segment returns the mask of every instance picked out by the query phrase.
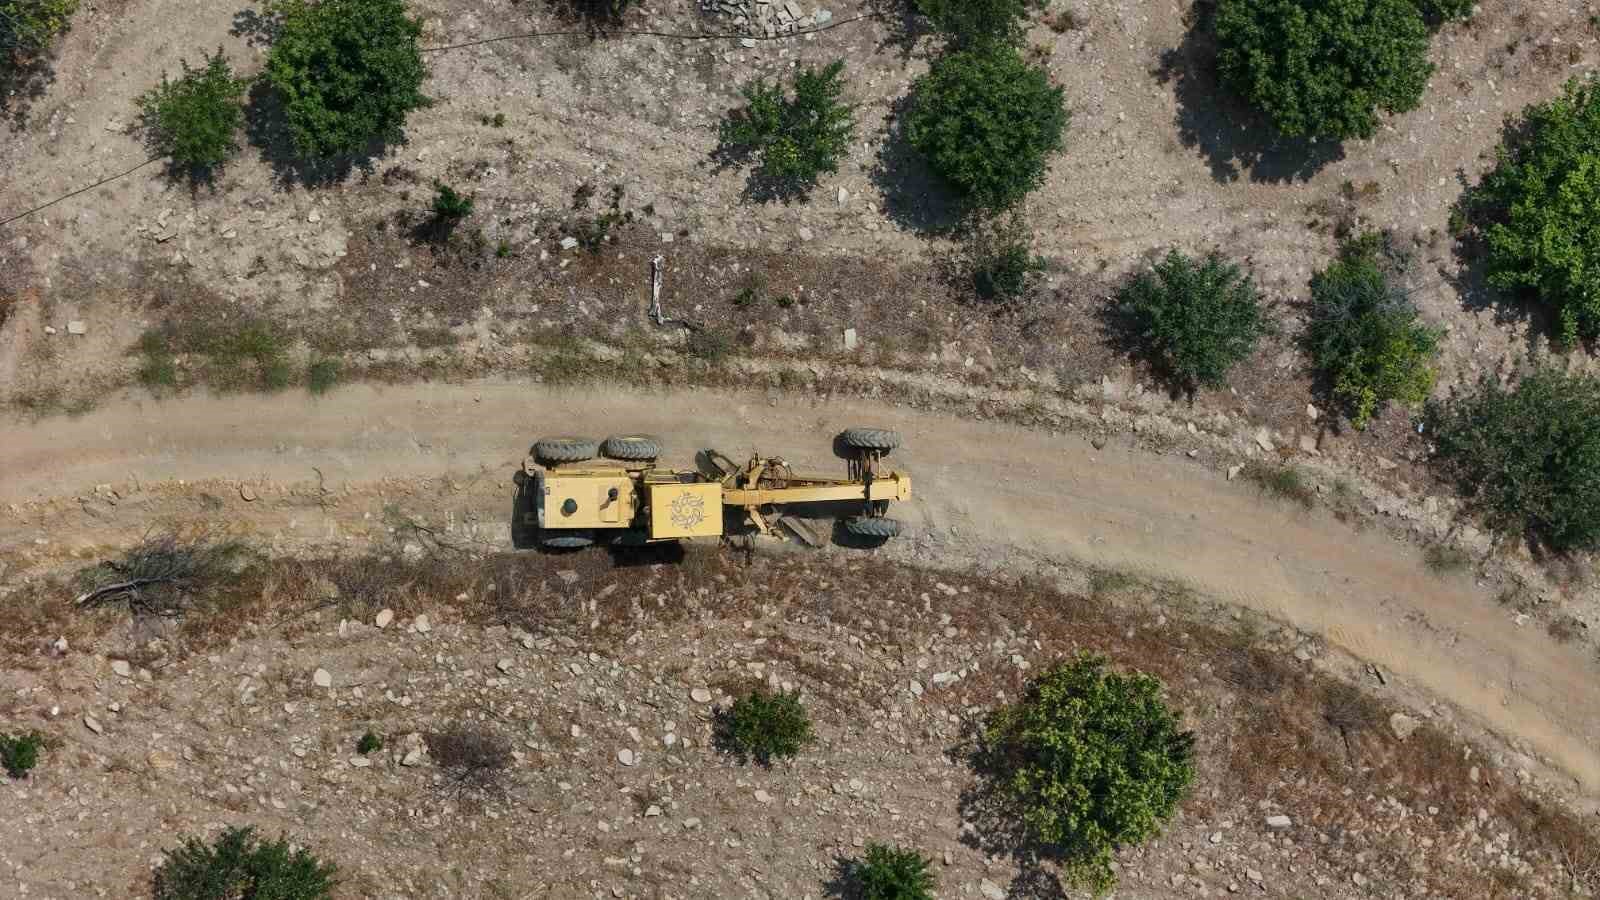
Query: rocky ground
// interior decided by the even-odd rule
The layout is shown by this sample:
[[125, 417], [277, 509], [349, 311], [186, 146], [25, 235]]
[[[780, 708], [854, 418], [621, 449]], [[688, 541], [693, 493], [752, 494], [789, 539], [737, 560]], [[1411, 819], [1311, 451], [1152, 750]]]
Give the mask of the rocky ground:
[[[341, 866], [342, 897], [839, 897], [838, 864], [872, 840], [914, 845], [935, 860], [941, 898], [1053, 895], [1054, 876], [1008, 845], [963, 751], [986, 710], [1015, 695], [1027, 675], [1062, 655], [1088, 648], [1163, 677], [1198, 740], [1200, 780], [1161, 839], [1119, 856], [1120, 897], [1559, 897], [1593, 879], [1594, 849], [1572, 817], [1520, 788], [1513, 758], [1464, 743], [1450, 721], [1399, 714], [1340, 685], [1318, 642], [1286, 630], [1199, 624], [1200, 607], [1136, 584], [1098, 582], [1093, 599], [1060, 595], [1045, 584], [931, 574], [843, 551], [801, 556], [692, 550], [686, 559], [549, 556], [434, 557], [395, 546], [393, 557], [338, 562], [279, 559], [216, 590], [217, 607], [165, 625], [110, 609], [12, 655], [0, 675], [7, 727], [40, 727], [53, 742], [34, 778], [4, 787], [10, 801], [0, 860], [19, 898], [138, 897], [161, 850], [186, 835], [242, 824], [291, 835]], [[712, 742], [714, 710], [761, 682], [802, 691], [819, 738], [795, 760], [765, 768], [731, 759]], [[496, 778], [463, 781], [429, 742], [456, 725], [478, 728], [507, 742], [514, 759]], [[386, 737], [384, 750], [361, 756], [354, 744], [367, 729]], [[13, 603], [58, 602], [46, 593], [22, 593]]]

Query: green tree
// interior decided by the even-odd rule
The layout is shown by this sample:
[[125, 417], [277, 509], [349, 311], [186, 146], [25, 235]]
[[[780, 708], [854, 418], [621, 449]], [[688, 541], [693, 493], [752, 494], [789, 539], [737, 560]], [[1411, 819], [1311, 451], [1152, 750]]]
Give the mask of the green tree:
[[1116, 883], [1110, 860], [1115, 849], [1155, 837], [1193, 781], [1193, 735], [1179, 729], [1178, 716], [1162, 701], [1160, 681], [1144, 674], [1107, 672], [1104, 658], [1085, 654], [1053, 666], [1029, 683], [1021, 700], [992, 713], [983, 731], [980, 763], [997, 778], [997, 787], [1019, 815], [1027, 835], [1059, 854], [1069, 879], [1100, 893]]
[[12, 59], [29, 57], [44, 51], [56, 37], [68, 30], [71, 18], [79, 6], [79, 0], [0, 0], [0, 65], [8, 56]]
[[1600, 335], [1600, 81], [1593, 77], [1568, 82], [1561, 96], [1526, 109], [1518, 136], [1499, 147], [1498, 161], [1470, 202], [1485, 223], [1490, 283], [1505, 289], [1531, 291], [1559, 316], [1563, 336], [1568, 342]]
[[1440, 333], [1421, 322], [1416, 307], [1380, 265], [1381, 235], [1371, 234], [1343, 246], [1339, 259], [1311, 279], [1311, 316], [1303, 339], [1315, 365], [1328, 378], [1334, 397], [1345, 406], [1357, 430], [1364, 428], [1380, 405], [1391, 400], [1413, 405], [1426, 400], [1435, 376], [1430, 364], [1437, 352]]
[[1028, 17], [1035, 11], [1044, 7], [1048, 0], [916, 0], [917, 9], [930, 19], [936, 28], [960, 44], [968, 45], [990, 43], [1016, 43], [1022, 38]]
[[44, 737], [35, 731], [24, 734], [12, 735], [0, 733], [0, 765], [10, 779], [23, 779], [37, 764], [39, 752], [45, 745]]
[[1214, 21], [1222, 83], [1269, 117], [1276, 130], [1287, 137], [1340, 140], [1371, 137], [1378, 125], [1377, 110], [1399, 113], [1417, 108], [1433, 68], [1427, 59], [1429, 34], [1416, 0], [1218, 0]]
[[1268, 328], [1252, 278], [1214, 252], [1199, 261], [1172, 249], [1160, 263], [1130, 281], [1118, 296], [1130, 335], [1173, 377], [1191, 391], [1201, 385], [1220, 386], [1231, 367], [1251, 354]]
[[1062, 89], [1051, 85], [1045, 71], [1027, 65], [1011, 47], [995, 46], [953, 52], [940, 57], [912, 88], [912, 103], [905, 125], [907, 139], [971, 206], [991, 212], [1012, 207], [1043, 182], [1050, 156], [1061, 149], [1069, 115], [1064, 106]]
[[835, 61], [822, 69], [806, 68], [795, 77], [793, 98], [786, 97], [781, 86], [758, 78], [741, 89], [748, 105], [730, 112], [721, 124], [719, 153], [731, 160], [756, 155], [761, 159], [755, 173], [766, 189], [779, 196], [807, 196], [822, 174], [837, 172], [839, 159], [847, 152], [854, 126], [851, 106], [841, 102], [843, 61]]
[[855, 862], [851, 872], [859, 900], [934, 900], [933, 890], [935, 882], [929, 860], [913, 849], [905, 849], [872, 842], [867, 845], [865, 857]]
[[1516, 533], [1533, 532], [1553, 550], [1579, 550], [1600, 547], [1600, 379], [1543, 368], [1530, 372], [1510, 389], [1487, 375], [1472, 394], [1429, 410], [1436, 448], [1435, 462], [1446, 476], [1453, 478], [1494, 527]]
[[306, 849], [292, 850], [286, 838], [270, 842], [258, 840], [252, 828], [228, 828], [210, 846], [197, 838], [186, 839], [178, 849], [166, 851], [166, 859], [153, 875], [153, 900], [233, 900], [237, 898], [255, 898], [277, 900], [330, 900], [334, 884], [335, 866], [321, 862]]
[[984, 219], [973, 223], [956, 262], [957, 275], [968, 281], [980, 299], [994, 301], [1010, 301], [1022, 296], [1045, 266], [1045, 260], [1032, 252], [1032, 236], [1020, 215], [1010, 215], [1000, 220]]
[[296, 152], [306, 159], [322, 159], [361, 152], [373, 142], [400, 138], [408, 112], [430, 103], [419, 89], [427, 75], [418, 44], [422, 23], [407, 16], [403, 0], [280, 0], [271, 7], [282, 16], [282, 26], [267, 58], [266, 79], [282, 96], [289, 134]]
[[740, 757], [753, 758], [767, 766], [773, 758], [789, 758], [795, 756], [814, 737], [809, 717], [801, 703], [798, 692], [770, 692], [760, 688], [734, 702], [717, 724], [718, 740], [725, 748]]
[[204, 170], [223, 164], [238, 146], [234, 138], [243, 120], [242, 100], [248, 81], [234, 77], [231, 67], [219, 48], [215, 55], [207, 55], [205, 67], [193, 69], [182, 59], [183, 76], [174, 83], [163, 74], [161, 84], [142, 95], [137, 101], [151, 146], [170, 157], [175, 165], [195, 170]]

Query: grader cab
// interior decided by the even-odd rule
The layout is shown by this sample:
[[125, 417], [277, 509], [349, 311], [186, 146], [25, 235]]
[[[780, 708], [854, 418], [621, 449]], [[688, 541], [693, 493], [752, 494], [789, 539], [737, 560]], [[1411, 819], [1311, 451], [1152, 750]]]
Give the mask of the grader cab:
[[882, 428], [849, 428], [836, 441], [847, 461], [846, 477], [837, 478], [794, 472], [783, 458], [754, 455], [742, 465], [716, 450], [702, 451], [692, 472], [659, 467], [660, 441], [645, 435], [611, 436], [600, 442], [574, 437], [544, 438], [535, 443], [522, 469], [519, 523], [541, 548], [574, 549], [598, 543], [639, 544], [697, 538], [717, 538], [734, 533], [774, 534], [779, 526], [809, 541], [806, 524], [784, 514], [803, 507], [815, 511], [823, 504], [845, 514], [842, 529], [858, 539], [881, 542], [900, 533], [899, 521], [886, 516], [889, 503], [911, 498], [910, 476], [885, 468], [883, 459], [900, 444], [899, 434]]

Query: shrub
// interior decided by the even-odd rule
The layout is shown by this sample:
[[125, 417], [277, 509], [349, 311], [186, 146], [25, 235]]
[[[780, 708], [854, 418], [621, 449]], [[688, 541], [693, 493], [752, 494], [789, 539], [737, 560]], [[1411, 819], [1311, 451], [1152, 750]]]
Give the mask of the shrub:
[[406, 16], [405, 0], [280, 0], [271, 7], [282, 16], [282, 26], [267, 58], [266, 79], [282, 96], [289, 134], [296, 152], [308, 160], [359, 153], [373, 142], [399, 139], [408, 112], [430, 102], [419, 90], [427, 74], [418, 46], [421, 23]]
[[735, 702], [720, 718], [718, 725], [718, 739], [724, 748], [741, 758], [753, 758], [763, 765], [770, 765], [773, 758], [789, 758], [797, 755], [801, 748], [814, 738], [808, 714], [802, 706], [798, 692], [770, 693], [763, 688], [758, 688]]
[[914, 850], [869, 843], [864, 858], [856, 862], [851, 872], [859, 900], [934, 900], [933, 888], [935, 880], [930, 869], [930, 861]]
[[1268, 117], [1275, 129], [1284, 136], [1336, 140], [1371, 137], [1377, 126], [1377, 109], [1397, 114], [1417, 108], [1433, 68], [1427, 59], [1429, 33], [1415, 0], [1218, 0], [1213, 23], [1219, 48], [1217, 62], [1222, 83]]
[[729, 160], [755, 155], [761, 159], [754, 174], [767, 192], [780, 196], [806, 196], [822, 174], [836, 172], [839, 159], [846, 153], [854, 127], [851, 107], [841, 102], [843, 61], [836, 61], [821, 69], [809, 68], [796, 75], [793, 98], [786, 97], [780, 85], [757, 79], [741, 89], [748, 105], [730, 112], [721, 125], [719, 152]]
[[154, 873], [153, 900], [232, 900], [236, 898], [272, 898], [276, 900], [327, 900], [332, 897], [336, 867], [321, 862], [305, 848], [293, 849], [285, 838], [270, 842], [257, 840], [252, 828], [228, 828], [210, 846], [196, 838], [186, 839], [179, 848], [166, 852], [166, 859]]
[[971, 206], [995, 211], [1013, 206], [1042, 183], [1050, 155], [1060, 150], [1069, 118], [1060, 88], [1052, 86], [1044, 71], [1027, 65], [1011, 47], [993, 47], [948, 53], [935, 61], [931, 69], [915, 83], [905, 129], [910, 144], [927, 159], [932, 169], [949, 182]]
[[448, 241], [457, 226], [475, 210], [475, 195], [461, 195], [448, 185], [435, 181], [435, 194], [431, 206], [432, 217], [422, 228], [422, 236], [439, 241]]
[[1436, 460], [1444, 474], [1455, 479], [1492, 526], [1515, 532], [1532, 531], [1554, 550], [1592, 549], [1600, 543], [1600, 380], [1541, 368], [1526, 375], [1511, 389], [1486, 376], [1473, 394], [1429, 411], [1436, 442]]
[[1417, 0], [1417, 6], [1429, 24], [1440, 24], [1453, 20], [1465, 20], [1471, 16], [1478, 0]]
[[1138, 275], [1121, 290], [1119, 300], [1128, 331], [1169, 374], [1191, 390], [1200, 385], [1222, 385], [1228, 369], [1251, 354], [1267, 328], [1254, 282], [1237, 267], [1213, 252], [1199, 262], [1174, 249], [1150, 271]]
[[70, 19], [79, 6], [79, 0], [0, 0], [0, 67], [4, 64], [6, 56], [26, 57], [44, 51], [54, 39], [70, 28]]
[[1418, 312], [1408, 297], [1380, 266], [1379, 235], [1372, 234], [1343, 246], [1339, 259], [1311, 279], [1311, 314], [1304, 340], [1313, 362], [1330, 384], [1333, 397], [1344, 406], [1356, 429], [1363, 429], [1381, 404], [1392, 401], [1415, 405], [1426, 399], [1435, 378], [1430, 364], [1438, 349], [1439, 333], [1420, 322]]
[[1299, 469], [1289, 465], [1273, 465], [1253, 461], [1246, 464], [1240, 474], [1244, 479], [1255, 484], [1262, 492], [1284, 500], [1297, 503], [1308, 510], [1315, 506], [1316, 491]]
[[1015, 43], [1020, 40], [1026, 28], [1027, 16], [1046, 5], [1046, 0], [916, 0], [917, 9], [931, 20], [937, 29], [961, 44], [1004, 43]]
[[151, 147], [171, 157], [174, 164], [192, 169], [204, 170], [222, 164], [236, 149], [235, 135], [244, 118], [241, 104], [247, 81], [234, 77], [231, 67], [219, 48], [215, 55], [206, 55], [204, 68], [195, 69], [182, 59], [183, 76], [175, 82], [169, 81], [164, 73], [160, 85], [146, 92], [137, 100]]
[[369, 730], [358, 740], [356, 748], [359, 754], [366, 755], [383, 749], [383, 741], [378, 735]]
[[11, 779], [23, 779], [37, 764], [39, 752], [44, 746], [44, 738], [35, 731], [26, 734], [14, 736], [7, 734], [0, 734], [0, 765]]
[[1509, 140], [1498, 149], [1498, 166], [1486, 176], [1472, 203], [1487, 215], [1488, 276], [1491, 283], [1501, 288], [1531, 290], [1559, 316], [1563, 337], [1569, 341], [1600, 335], [1600, 207], [1592, 201], [1600, 186], [1600, 83], [1593, 78], [1569, 81], [1561, 96], [1526, 109], [1519, 139]]
[[309, 366], [307, 372], [307, 387], [310, 393], [320, 395], [332, 389], [338, 382], [342, 366], [338, 360], [330, 358], [323, 358], [313, 361]]
[[1019, 216], [1012, 216], [1000, 221], [985, 220], [975, 225], [969, 234], [957, 265], [958, 274], [965, 280], [969, 280], [974, 291], [984, 300], [1013, 301], [1025, 292], [1036, 275], [1044, 270], [1044, 260], [1032, 253], [1032, 236]]
[[425, 735], [424, 741], [435, 763], [450, 774], [459, 787], [487, 788], [493, 786], [510, 766], [513, 759], [510, 743], [478, 726], [456, 724], [442, 732]]
[[1069, 880], [1102, 892], [1116, 881], [1110, 864], [1113, 849], [1143, 841], [1158, 833], [1161, 823], [1171, 816], [1194, 776], [1192, 734], [1179, 730], [1177, 717], [1161, 699], [1161, 684], [1149, 675], [1106, 672], [1104, 658], [1086, 654], [1054, 666], [1030, 682], [1019, 702], [993, 712], [984, 728], [980, 753], [1003, 796], [1019, 815], [1025, 834], [1059, 855]]

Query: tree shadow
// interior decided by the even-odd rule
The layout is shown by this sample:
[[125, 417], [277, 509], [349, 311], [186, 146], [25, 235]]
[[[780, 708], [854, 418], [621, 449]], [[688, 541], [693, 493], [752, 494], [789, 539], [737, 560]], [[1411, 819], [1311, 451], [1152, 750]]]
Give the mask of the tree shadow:
[[924, 157], [911, 145], [905, 133], [904, 121], [912, 101], [910, 95], [899, 97], [892, 105], [885, 136], [869, 178], [885, 198], [885, 214], [898, 225], [926, 235], [946, 235], [955, 231], [965, 219], [969, 211], [945, 180], [932, 171]]
[[1196, 4], [1193, 22], [1179, 46], [1163, 52], [1154, 75], [1159, 83], [1172, 86], [1178, 110], [1175, 118], [1180, 140], [1185, 147], [1199, 151], [1211, 168], [1212, 177], [1219, 183], [1232, 183], [1247, 174], [1250, 182], [1277, 183], [1309, 180], [1329, 164], [1345, 158], [1342, 143], [1285, 138], [1278, 135], [1267, 120], [1242, 102], [1219, 82], [1215, 67], [1216, 47], [1211, 24], [1212, 7]]
[[553, 11], [564, 21], [582, 26], [591, 41], [605, 37], [610, 30], [622, 26], [626, 13], [636, 0], [547, 0]]
[[6, 51], [5, 31], [0, 28], [0, 119], [9, 119], [19, 127], [26, 126], [33, 103], [43, 98], [56, 77], [52, 56], [48, 53], [26, 56]]
[[[247, 142], [256, 148], [262, 160], [272, 169], [274, 180], [278, 187], [288, 189], [297, 185], [308, 188], [329, 186], [341, 182], [357, 169], [369, 176], [375, 172], [374, 161], [386, 153], [392, 143], [381, 138], [373, 138], [360, 152], [327, 158], [309, 159], [299, 154], [294, 147], [289, 131], [281, 95], [262, 79], [252, 83], [248, 96], [245, 117]], [[405, 142], [403, 137], [397, 143], [403, 146]]]
[[823, 896], [832, 900], [865, 900], [864, 888], [861, 882], [860, 869], [861, 864], [859, 860], [841, 855], [835, 855], [830, 876], [823, 886]]
[[245, 8], [234, 13], [229, 31], [230, 35], [244, 40], [247, 46], [258, 48], [269, 46], [275, 41], [282, 27], [282, 15], [263, 13], [253, 9]]
[[930, 23], [916, 10], [914, 0], [868, 0], [867, 9], [884, 26], [884, 34], [878, 42], [877, 52], [893, 49], [904, 63], [918, 56], [916, 49], [922, 38], [934, 33]]

